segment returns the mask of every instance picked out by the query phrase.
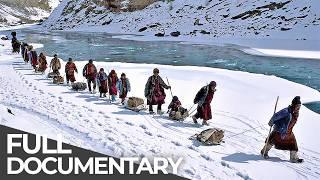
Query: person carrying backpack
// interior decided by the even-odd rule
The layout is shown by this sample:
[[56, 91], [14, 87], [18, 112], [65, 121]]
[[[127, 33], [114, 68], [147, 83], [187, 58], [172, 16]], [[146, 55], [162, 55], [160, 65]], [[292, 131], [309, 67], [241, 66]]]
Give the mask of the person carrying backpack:
[[124, 101], [127, 96], [127, 93], [131, 91], [131, 87], [128, 77], [127, 79], [125, 73], [122, 73], [120, 78], [117, 84], [117, 88], [119, 92], [119, 98], [121, 98], [121, 103], [124, 104]]
[[100, 68], [100, 70], [97, 77], [97, 81], [99, 89], [101, 99], [102, 97], [106, 97], [106, 93], [108, 92], [108, 77], [106, 73], [105, 73], [103, 68]]
[[216, 83], [215, 81], [211, 81], [210, 84], [201, 88], [196, 95], [195, 99], [194, 100], [194, 104], [198, 104], [197, 111], [197, 112], [192, 118], [195, 124], [199, 123], [197, 121], [198, 117], [199, 118], [203, 119], [202, 125], [208, 125], [208, 120], [212, 119], [211, 105], [210, 105], [213, 98], [214, 94], [216, 90]]
[[71, 81], [71, 85], [72, 84], [76, 81], [75, 76], [74, 72], [75, 74], [75, 72], [78, 73], [77, 67], [76, 66], [72, 59], [73, 58], [69, 58], [67, 64], [66, 62], [65, 69], [66, 77], [67, 85], [69, 85], [69, 81]]
[[37, 52], [32, 48], [34, 47], [30, 45], [28, 48], [29, 52], [28, 53], [28, 57], [31, 62], [31, 64], [35, 71], [37, 71], [38, 59], [38, 57]]
[[119, 80], [115, 71], [116, 70], [111, 70], [111, 71], [108, 76], [108, 83], [109, 89], [109, 93], [111, 96], [111, 102], [115, 102], [116, 101], [117, 89], [117, 84], [118, 80]]
[[300, 159], [298, 156], [298, 149], [297, 142], [295, 136], [293, 132], [293, 128], [298, 120], [300, 107], [301, 107], [301, 103], [300, 96], [296, 96], [292, 101], [290, 106], [281, 110], [273, 115], [271, 119], [268, 124], [269, 126], [274, 127], [273, 130], [268, 137], [265, 143], [266, 143], [262, 150], [261, 151], [261, 155], [264, 157], [262, 158], [269, 159], [268, 152], [272, 147], [274, 145], [276, 149], [283, 150], [289, 150], [290, 152], [290, 162], [295, 163], [302, 163], [304, 159]]
[[[96, 87], [96, 82], [97, 70], [94, 64], [93, 65], [93, 60], [91, 59], [90, 58], [89, 63], [86, 64], [83, 69], [83, 75], [87, 80], [88, 85], [89, 89], [89, 91], [93, 94], [95, 93]], [[93, 90], [91, 87], [91, 82], [93, 85]]]
[[54, 74], [59, 75], [60, 75], [60, 74], [59, 70], [61, 69], [61, 65], [60, 61], [57, 56], [57, 54], [55, 54], [53, 59], [51, 60], [50, 64], [50, 68], [52, 68]]

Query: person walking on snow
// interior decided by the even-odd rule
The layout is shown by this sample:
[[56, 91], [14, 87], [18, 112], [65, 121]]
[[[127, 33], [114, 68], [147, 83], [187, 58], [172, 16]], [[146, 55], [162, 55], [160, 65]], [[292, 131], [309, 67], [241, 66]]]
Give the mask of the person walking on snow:
[[117, 89], [119, 92], [119, 96], [121, 99], [121, 103], [124, 104], [124, 101], [127, 96], [128, 92], [132, 91], [131, 90], [131, 88], [130, 83], [128, 77], [127, 79], [125, 73], [122, 73], [121, 76], [120, 80], [117, 83]]
[[29, 44], [28, 46], [28, 44], [24, 44], [23, 58], [26, 64], [29, 62], [28, 51]]
[[42, 51], [39, 56], [39, 62], [38, 71], [44, 73], [47, 68], [47, 62], [46, 57]]
[[215, 81], [211, 81], [210, 84], [201, 88], [196, 95], [195, 99], [194, 100], [194, 104], [198, 104], [197, 111], [197, 113], [193, 116], [192, 117], [193, 121], [197, 124], [198, 123], [197, 120], [199, 118], [203, 119], [202, 125], [208, 125], [208, 120], [212, 119], [211, 105], [210, 105], [213, 98], [214, 94], [216, 90], [216, 83]]
[[155, 113], [153, 111], [153, 105], [157, 105], [157, 112], [158, 114], [162, 114], [161, 107], [165, 102], [166, 95], [164, 89], [170, 89], [171, 87], [165, 84], [165, 83], [161, 77], [159, 75], [159, 69], [155, 68], [153, 71], [153, 75], [149, 77], [147, 82], [145, 86], [145, 89], [144, 94], [147, 99], [147, 105], [149, 105], [149, 113], [151, 114]]
[[28, 57], [31, 62], [31, 64], [34, 70], [36, 71], [37, 69], [38, 61], [38, 57], [37, 52], [32, 48], [34, 47], [30, 45], [28, 48]]
[[12, 46], [12, 50], [13, 48], [12, 52], [15, 53], [20, 53], [20, 46], [21, 44], [18, 40], [16, 36], [16, 32], [11, 32], [12, 38], [11, 42]]
[[300, 96], [296, 96], [292, 101], [291, 105], [286, 108], [285, 108], [274, 114], [268, 124], [272, 127], [273, 125], [273, 130], [270, 134], [265, 143], [266, 143], [262, 150], [261, 149], [261, 154], [263, 158], [268, 159], [269, 158], [268, 153], [269, 151], [272, 147], [274, 145], [276, 149], [283, 150], [289, 150], [290, 152], [290, 162], [296, 163], [300, 163], [304, 160], [299, 158], [297, 152], [298, 152], [298, 148], [295, 136], [293, 132], [292, 131], [297, 121], [299, 116], [299, 112], [301, 105], [301, 103]]
[[[83, 69], [83, 75], [87, 80], [88, 85], [89, 89], [90, 92], [94, 94], [96, 89], [96, 82], [97, 70], [94, 64], [93, 65], [93, 60], [91, 59], [90, 58], [89, 63], [86, 64]], [[91, 83], [93, 83], [93, 90], [91, 87]]]
[[50, 65], [50, 69], [52, 69], [54, 74], [59, 75], [60, 75], [60, 74], [59, 70], [61, 69], [61, 65], [60, 61], [57, 56], [57, 54], [54, 54], [54, 58], [51, 60]]
[[103, 68], [100, 68], [100, 70], [97, 77], [97, 81], [99, 89], [100, 95], [100, 97], [106, 97], [106, 93], [108, 92], [108, 77], [106, 73], [105, 73]]
[[116, 70], [111, 70], [111, 71], [108, 76], [109, 93], [111, 96], [111, 101], [114, 102], [116, 101], [117, 89], [117, 84], [118, 80], [119, 80], [115, 71]]
[[65, 66], [66, 80], [68, 85], [69, 85], [69, 81], [71, 81], [71, 85], [72, 84], [76, 81], [75, 76], [74, 72], [75, 74], [75, 72], [78, 73], [77, 67], [76, 66], [71, 57], [70, 59], [69, 57], [68, 61]]

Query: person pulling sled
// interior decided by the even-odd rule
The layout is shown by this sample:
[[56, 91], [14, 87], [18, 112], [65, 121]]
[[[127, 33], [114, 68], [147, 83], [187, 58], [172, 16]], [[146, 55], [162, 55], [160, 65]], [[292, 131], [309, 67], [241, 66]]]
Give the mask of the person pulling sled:
[[[94, 94], [96, 89], [96, 81], [97, 71], [96, 67], [93, 63], [93, 60], [91, 59], [90, 58], [89, 63], [86, 64], [83, 69], [83, 75], [87, 80], [87, 82], [90, 93]], [[92, 90], [91, 83], [93, 83], [93, 88]]]
[[216, 91], [216, 83], [215, 81], [211, 81], [210, 84], [201, 88], [196, 95], [195, 99], [194, 100], [194, 104], [198, 104], [197, 111], [197, 112], [192, 118], [195, 124], [199, 123], [197, 121], [198, 118], [203, 119], [202, 125], [209, 125], [207, 121], [211, 119], [212, 119], [211, 105], [210, 105], [213, 98], [214, 94]]
[[285, 108], [274, 114], [268, 124], [269, 126], [273, 127], [273, 129], [269, 136], [268, 136], [266, 140], [265, 145], [261, 151], [261, 156], [262, 154], [263, 158], [268, 159], [269, 158], [268, 153], [270, 149], [275, 145], [275, 149], [283, 150], [287, 150], [290, 151], [290, 162], [296, 163], [300, 163], [304, 161], [298, 157], [298, 148], [296, 139], [294, 134], [292, 131], [297, 121], [299, 116], [299, 112], [301, 105], [301, 103], [300, 96], [296, 96], [292, 101], [291, 105], [289, 107]]
[[65, 69], [66, 77], [67, 85], [69, 85], [69, 80], [71, 83], [72, 86], [73, 84], [76, 80], [75, 76], [75, 72], [78, 73], [77, 67], [76, 66], [72, 59], [73, 58], [69, 58], [67, 64], [66, 62]]
[[122, 73], [120, 78], [117, 83], [117, 88], [119, 92], [119, 98], [121, 98], [121, 103], [124, 104], [124, 102], [127, 96], [128, 92], [132, 91], [131, 90], [131, 86], [128, 77], [127, 79], [125, 73]]
[[58, 58], [57, 54], [55, 54], [53, 59], [52, 59], [50, 63], [50, 67], [53, 71], [53, 75], [55, 76], [59, 76], [60, 74], [59, 70], [61, 69], [61, 64], [59, 59]]
[[169, 89], [172, 87], [167, 85], [166, 85], [162, 78], [159, 75], [159, 69], [155, 68], [153, 71], [153, 75], [149, 77], [149, 78], [145, 86], [145, 90], [144, 92], [145, 96], [147, 99], [147, 105], [149, 105], [149, 112], [150, 114], [154, 114], [152, 105], [157, 105], [157, 114], [162, 114], [161, 107], [165, 102], [166, 95], [164, 91], [164, 87], [165, 89]]
[[106, 93], [108, 93], [108, 77], [106, 73], [105, 73], [103, 68], [100, 68], [100, 70], [97, 77], [97, 81], [99, 89], [100, 94], [100, 98], [105, 97], [106, 97]]

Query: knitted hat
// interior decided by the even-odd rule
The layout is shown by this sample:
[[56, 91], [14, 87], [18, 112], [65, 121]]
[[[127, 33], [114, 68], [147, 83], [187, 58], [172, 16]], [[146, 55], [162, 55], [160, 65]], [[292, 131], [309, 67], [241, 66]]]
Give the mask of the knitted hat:
[[69, 58], [68, 61], [71, 62], [72, 60], [72, 58]]
[[154, 68], [153, 71], [153, 73], [159, 73], [159, 69], [158, 68]]
[[216, 87], [216, 82], [215, 81], [211, 81], [209, 85], [210, 86]]
[[300, 96], [296, 96], [292, 101], [292, 105], [296, 105], [301, 104]]
[[177, 96], [173, 96], [173, 97], [172, 101], [176, 101], [179, 100]]

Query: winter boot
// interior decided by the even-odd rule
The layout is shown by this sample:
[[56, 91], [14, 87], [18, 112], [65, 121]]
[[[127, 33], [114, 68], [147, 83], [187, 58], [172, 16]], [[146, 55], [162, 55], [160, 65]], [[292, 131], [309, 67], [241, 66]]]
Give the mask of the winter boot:
[[163, 111], [159, 110], [157, 110], [157, 114], [159, 115], [163, 115], [165, 113]]
[[100, 93], [100, 98], [102, 98], [102, 93]]
[[203, 121], [202, 124], [203, 125], [209, 126], [209, 123], [207, 121]]
[[265, 145], [261, 151], [262, 152], [260, 152], [262, 157], [265, 159], [269, 159], [268, 152], [272, 147], [272, 145], [267, 143], [266, 145], [265, 143]]
[[192, 116], [193, 121], [196, 125], [198, 123], [197, 120], [198, 119], [194, 116], [196, 115]]
[[303, 161], [303, 159], [300, 159], [298, 156], [297, 151], [290, 151], [290, 162], [295, 163], [302, 163]]

